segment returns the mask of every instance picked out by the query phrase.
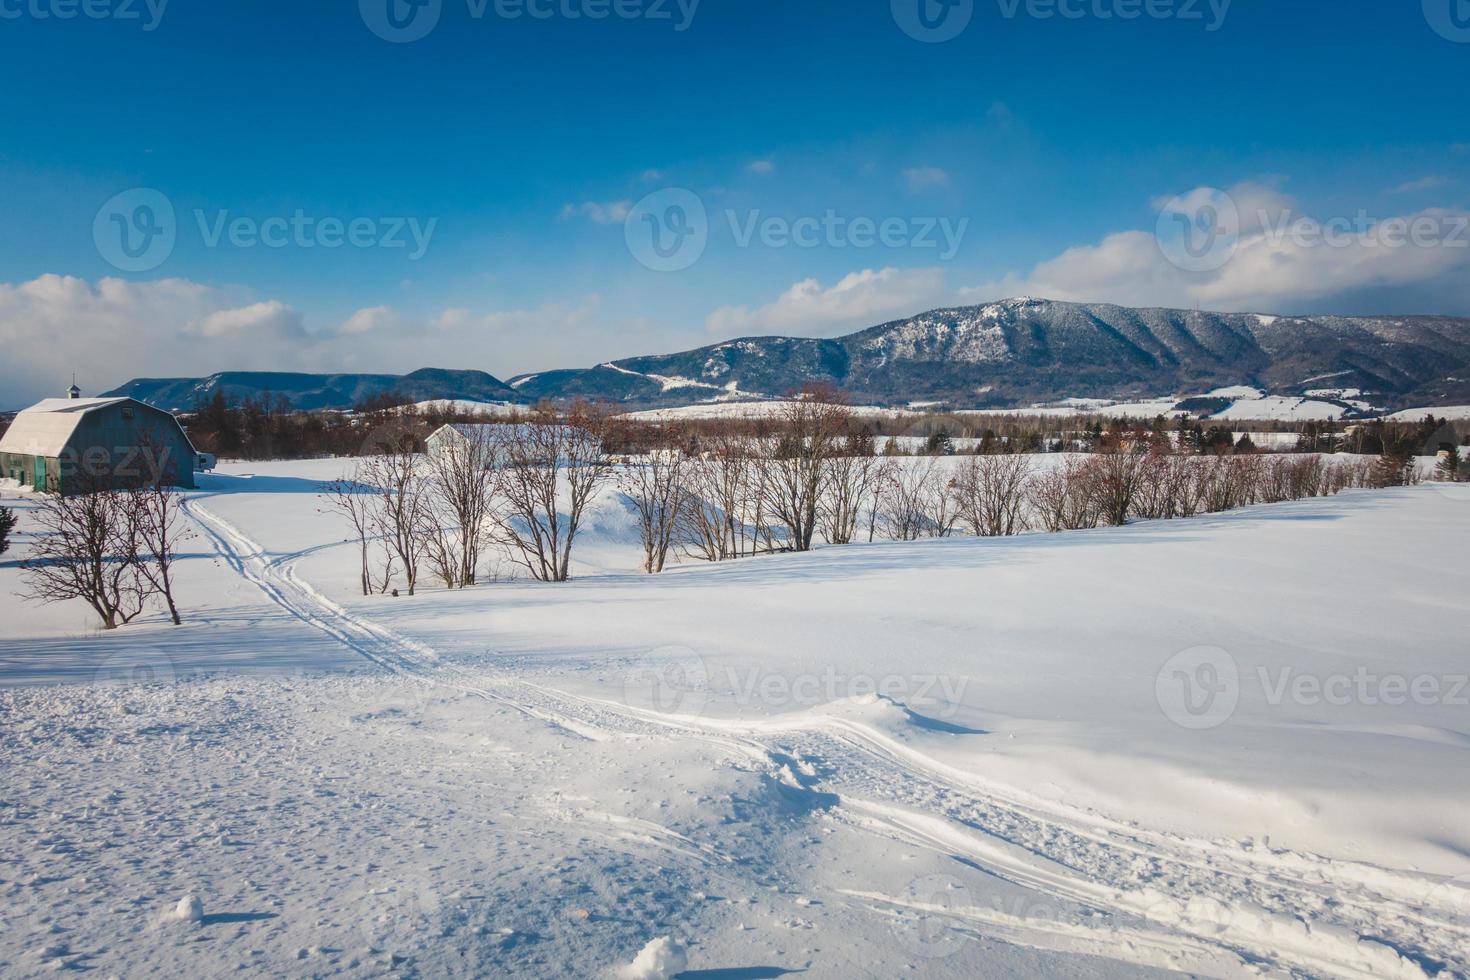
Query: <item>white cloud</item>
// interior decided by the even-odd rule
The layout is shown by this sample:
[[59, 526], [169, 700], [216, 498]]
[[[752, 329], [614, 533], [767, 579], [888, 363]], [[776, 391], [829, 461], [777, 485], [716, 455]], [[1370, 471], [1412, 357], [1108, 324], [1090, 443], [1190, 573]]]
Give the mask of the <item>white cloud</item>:
[[617, 224], [625, 221], [632, 207], [632, 202], [628, 200], [606, 202], [585, 202], [579, 206], [569, 203], [563, 206], [561, 217], [567, 219], [581, 216], [597, 224]]
[[214, 311], [189, 324], [186, 330], [202, 337], [214, 339], [237, 337], [259, 343], [275, 339], [301, 339], [304, 335], [300, 314], [280, 301], [271, 300], [234, 308]]
[[328, 372], [355, 371], [403, 373], [428, 366], [482, 369], [501, 377], [524, 370], [587, 365], [611, 358], [671, 349], [683, 338], [640, 319], [609, 317], [597, 295], [527, 309], [491, 312], [451, 309], [419, 318], [385, 305], [357, 310], [343, 322], [308, 331], [300, 314], [286, 303], [180, 279], [133, 282], [108, 277], [94, 284], [78, 278], [48, 274], [26, 282], [0, 285], [0, 408], [20, 408], [42, 397], [62, 395], [74, 372], [86, 393], [100, 393], [138, 377], [196, 377], [226, 370]]
[[280, 369], [294, 367], [310, 342], [297, 311], [278, 301], [259, 302], [239, 292], [177, 279], [135, 282], [106, 277], [94, 285], [76, 277], [47, 274], [24, 283], [0, 283], [0, 385], [7, 406], [62, 392], [74, 371], [82, 388], [94, 394], [135, 377], [175, 376], [229, 369]]
[[665, 175], [664, 171], [650, 168], [643, 172], [641, 179], [645, 181], [656, 181], [664, 179]]
[[[1200, 307], [1224, 311], [1290, 312], [1319, 307], [1345, 297], [1359, 297], [1371, 291], [1413, 288], [1470, 304], [1470, 291], [1463, 282], [1470, 271], [1470, 233], [1463, 225], [1470, 217], [1463, 212], [1433, 209], [1366, 224], [1360, 234], [1353, 217], [1336, 223], [1350, 229], [1331, 244], [1323, 240], [1332, 225], [1297, 213], [1290, 198], [1263, 184], [1245, 184], [1229, 189], [1239, 211], [1239, 239], [1232, 257], [1221, 268], [1204, 272], [1185, 271], [1168, 262], [1151, 231], [1119, 231], [1096, 243], [1072, 247], [1021, 275], [1014, 274], [958, 292], [964, 303], [1022, 294], [1074, 301], [1108, 302], [1132, 306]], [[1383, 237], [1382, 230], [1399, 221], [1441, 228], [1444, 236], [1424, 245]], [[1186, 200], [1204, 200], [1206, 189], [1184, 195]]]
[[950, 175], [943, 169], [932, 166], [919, 166], [905, 169], [902, 174], [910, 192], [916, 193], [931, 189], [948, 187], [950, 183]]
[[769, 176], [775, 172], [776, 166], [774, 160], [769, 158], [758, 159], [750, 163], [747, 168], [751, 173], [762, 176]]
[[1401, 184], [1389, 190], [1388, 193], [1397, 195], [1441, 188], [1455, 183], [1454, 179], [1440, 175], [1428, 175], [1418, 179]]
[[348, 319], [338, 326], [336, 332], [342, 335], [350, 335], [370, 333], [374, 331], [393, 328], [401, 323], [401, 318], [397, 312], [387, 305], [356, 310]]
[[744, 305], [718, 308], [706, 317], [706, 330], [712, 335], [723, 338], [760, 333], [814, 336], [831, 335], [908, 315], [943, 303], [945, 295], [943, 270], [936, 268], [900, 269], [890, 267], [851, 273], [829, 288], [814, 278], [795, 283], [770, 304], [753, 308]]

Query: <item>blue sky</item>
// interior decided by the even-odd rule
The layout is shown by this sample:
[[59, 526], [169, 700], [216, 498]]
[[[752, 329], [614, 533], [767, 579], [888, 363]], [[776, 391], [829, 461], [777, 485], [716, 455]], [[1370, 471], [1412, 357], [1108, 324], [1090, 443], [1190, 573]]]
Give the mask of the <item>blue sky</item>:
[[[424, 365], [482, 368], [500, 376], [704, 344], [737, 333], [835, 334], [927, 308], [1030, 291], [1067, 299], [1256, 310], [1470, 314], [1466, 255], [1455, 230], [1470, 197], [1470, 2], [1453, 0], [1400, 3], [1152, 0], [1159, 17], [1118, 18], [1131, 0], [1063, 0], [1076, 17], [1046, 16], [1047, 0], [974, 0], [968, 26], [950, 41], [924, 44], [899, 27], [921, 1], [943, 23], [938, 0], [823, 2], [620, 0], [642, 17], [587, 19], [599, 0], [534, 0], [553, 16], [506, 18], [475, 0], [443, 0], [437, 23], [422, 40], [390, 44], [368, 27], [394, 0], [297, 3], [89, 0], [114, 16], [58, 18], [70, 0], [0, 0], [0, 329], [10, 364], [0, 369], [6, 404], [50, 392], [73, 367], [97, 390], [139, 373], [186, 375], [233, 368], [406, 371]], [[1219, 187], [1239, 206], [1241, 250], [1224, 269], [1178, 270], [1151, 241], [1165, 200]], [[642, 198], [672, 187], [692, 192], [708, 214], [707, 242], [697, 261], [671, 272], [645, 268], [627, 244]], [[151, 268], [122, 269], [93, 233], [107, 202], [141, 187], [159, 192], [173, 211], [173, 247]], [[300, 215], [314, 229], [324, 219], [364, 222], [363, 246], [324, 247], [316, 230], [275, 247], [210, 231], [242, 217], [247, 231]], [[1256, 214], [1274, 222], [1344, 220], [1359, 228], [1339, 248], [1259, 239]], [[1445, 239], [1375, 252], [1360, 223], [1429, 215]], [[831, 215], [844, 224], [805, 247], [786, 242], [781, 228]], [[855, 218], [896, 229], [885, 246], [845, 231]]]

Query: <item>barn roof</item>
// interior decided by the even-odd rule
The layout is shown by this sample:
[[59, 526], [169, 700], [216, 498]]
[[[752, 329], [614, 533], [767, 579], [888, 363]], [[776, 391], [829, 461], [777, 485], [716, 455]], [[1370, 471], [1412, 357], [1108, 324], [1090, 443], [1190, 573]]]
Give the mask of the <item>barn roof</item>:
[[9, 428], [0, 439], [0, 452], [49, 457], [55, 457], [59, 455], [86, 414], [95, 410], [120, 403], [136, 401], [126, 397], [72, 399], [60, 398], [46, 399], [18, 413]]

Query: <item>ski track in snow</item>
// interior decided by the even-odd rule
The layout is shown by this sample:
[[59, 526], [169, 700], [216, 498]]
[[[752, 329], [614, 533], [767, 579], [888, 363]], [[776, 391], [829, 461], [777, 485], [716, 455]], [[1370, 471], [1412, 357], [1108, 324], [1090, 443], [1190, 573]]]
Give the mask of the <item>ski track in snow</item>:
[[[1217, 976], [1249, 976], [1282, 971], [1298, 976], [1375, 977], [1470, 976], [1470, 930], [1455, 923], [1447, 894], [1426, 877], [1240, 842], [1185, 839], [1031, 798], [922, 755], [873, 726], [818, 710], [757, 723], [668, 714], [576, 695], [510, 677], [486, 675], [443, 660], [430, 647], [348, 612], [298, 576], [294, 567], [307, 551], [272, 557], [242, 531], [201, 504], [212, 494], [189, 495], [184, 507], [231, 567], [287, 612], [333, 637], [385, 671], [419, 683], [503, 704], [572, 736], [598, 741], [622, 738], [693, 738], [752, 759], [788, 791], [832, 802], [832, 813], [850, 827], [938, 852], [1035, 893], [1051, 910], [1046, 916], [1016, 915], [998, 909], [956, 906], [853, 889], [826, 896], [886, 915], [931, 917], [962, 933], [975, 932], [1030, 948], [1101, 956], [1141, 965], [1176, 964], [1177, 968]], [[716, 858], [712, 848], [657, 825], [606, 814], [608, 836], [632, 836], [698, 861]]]

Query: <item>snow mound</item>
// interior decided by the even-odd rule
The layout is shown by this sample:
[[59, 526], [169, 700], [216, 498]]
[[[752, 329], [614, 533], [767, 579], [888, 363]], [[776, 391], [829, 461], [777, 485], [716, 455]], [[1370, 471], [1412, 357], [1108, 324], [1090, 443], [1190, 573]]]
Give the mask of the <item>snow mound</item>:
[[687, 956], [684, 948], [669, 937], [659, 937], [646, 944], [632, 963], [622, 968], [618, 975], [625, 980], [667, 980], [687, 968]]
[[174, 910], [174, 917], [183, 921], [198, 922], [202, 920], [203, 914], [203, 908], [201, 900], [195, 895], [186, 895], [179, 900]]

